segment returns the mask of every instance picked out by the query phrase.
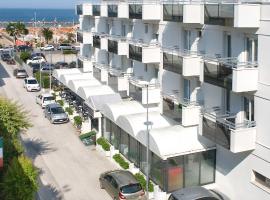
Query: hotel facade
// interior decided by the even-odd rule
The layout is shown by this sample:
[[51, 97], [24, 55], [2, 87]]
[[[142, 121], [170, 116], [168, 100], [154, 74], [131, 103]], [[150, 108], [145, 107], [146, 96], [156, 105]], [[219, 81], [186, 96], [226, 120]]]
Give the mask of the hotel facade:
[[104, 137], [128, 160], [142, 172], [146, 174], [146, 147], [147, 143], [146, 118], [146, 110], [148, 106], [150, 126], [149, 132], [150, 164], [150, 178], [163, 191], [169, 193], [180, 188], [199, 185], [215, 189], [230, 199], [263, 200], [270, 199], [270, 125], [269, 121], [270, 107], [270, 59], [268, 49], [270, 45], [270, 4], [259, 1], [216, 0], [205, 1], [106, 1], [85, 3], [77, 6], [76, 11], [79, 16], [80, 27], [77, 33], [77, 41], [82, 44], [77, 69], [62, 69], [54, 71], [54, 76], [82, 103], [90, 129], [98, 130], [98, 135]]

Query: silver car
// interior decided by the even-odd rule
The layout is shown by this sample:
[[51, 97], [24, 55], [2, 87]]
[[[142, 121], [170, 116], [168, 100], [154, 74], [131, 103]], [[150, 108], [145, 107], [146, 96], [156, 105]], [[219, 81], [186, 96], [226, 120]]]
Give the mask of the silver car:
[[144, 191], [142, 187], [138, 181], [135, 178], [131, 172], [122, 170], [116, 170], [112, 171], [106, 172], [102, 174], [101, 175], [99, 179], [101, 188], [106, 190], [111, 196], [114, 200], [146, 200], [146, 196]]
[[69, 119], [67, 115], [64, 111], [62, 107], [58, 104], [57, 103], [53, 103], [53, 104], [46, 105], [45, 109], [44, 110], [44, 114], [45, 118], [49, 119], [49, 120], [52, 124], [56, 124], [65, 123], [69, 121]]
[[27, 72], [23, 69], [15, 69], [13, 73], [16, 78], [24, 78], [28, 77]]

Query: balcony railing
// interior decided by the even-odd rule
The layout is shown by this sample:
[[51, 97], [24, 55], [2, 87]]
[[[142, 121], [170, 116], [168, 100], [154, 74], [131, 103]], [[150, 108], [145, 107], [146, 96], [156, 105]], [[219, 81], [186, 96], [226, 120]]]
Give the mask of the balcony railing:
[[83, 32], [81, 31], [77, 31], [77, 42], [82, 43], [83, 43]]
[[135, 46], [131, 44], [129, 44], [129, 58], [135, 60], [140, 61], [138, 62], [142, 62], [142, 47], [138, 46]]
[[202, 102], [194, 101], [187, 98], [180, 98], [179, 91], [180, 90], [173, 90], [170, 92], [161, 92], [162, 97], [166, 99], [169, 99], [174, 102], [180, 104], [184, 106], [198, 106], [202, 104]]
[[100, 36], [96, 35], [94, 35], [93, 38], [93, 47], [101, 49], [100, 48]]
[[108, 43], [108, 51], [115, 54], [118, 54], [118, 42], [113, 40], [110, 40], [109, 38]]
[[117, 17], [118, 15], [118, 6], [116, 5], [108, 5], [108, 17]]
[[205, 24], [217, 25], [226, 26], [234, 26], [234, 4], [206, 4], [204, 7], [204, 12]]
[[129, 81], [131, 84], [141, 88], [145, 88], [147, 86], [150, 88], [160, 88], [160, 84], [157, 79], [152, 79], [154, 80], [149, 82], [144, 80], [143, 81], [143, 77], [139, 77], [131, 76], [129, 79]]
[[213, 58], [205, 56], [204, 69], [204, 81], [208, 83], [232, 90], [233, 78], [233, 70], [237, 69], [248, 68], [256, 68], [258, 64], [256, 63], [258, 62], [240, 62], [235, 58]]
[[100, 5], [94, 5], [92, 6], [93, 12], [93, 16], [100, 16]]
[[204, 109], [203, 112], [203, 130], [202, 135], [213, 141], [218, 144], [228, 149], [230, 149], [231, 145], [231, 136], [232, 132], [241, 129], [245, 129], [252, 128], [256, 126], [256, 122], [254, 121], [245, 120], [241, 123], [237, 123], [236, 121], [236, 117], [234, 114], [226, 113], [222, 112], [220, 108], [218, 107], [213, 107], [215, 108], [208, 109]]
[[183, 22], [183, 5], [181, 4], [163, 4], [163, 20], [165, 21], [182, 22]]
[[140, 4], [130, 4], [129, 7], [129, 18], [132, 19], [142, 19], [142, 5]]

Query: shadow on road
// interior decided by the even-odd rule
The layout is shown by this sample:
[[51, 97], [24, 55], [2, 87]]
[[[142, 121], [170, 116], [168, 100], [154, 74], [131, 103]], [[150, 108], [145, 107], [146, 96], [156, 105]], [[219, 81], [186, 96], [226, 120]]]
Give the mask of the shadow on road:
[[45, 185], [41, 183], [43, 182], [39, 181], [40, 183], [40, 187], [37, 195], [36, 196], [36, 200], [63, 200], [64, 198], [61, 193], [61, 192], [56, 189], [57, 188], [51, 185]]
[[5, 85], [5, 83], [3, 79], [5, 78], [9, 78], [10, 77], [8, 73], [5, 69], [1, 63], [0, 64], [0, 87], [1, 87]]

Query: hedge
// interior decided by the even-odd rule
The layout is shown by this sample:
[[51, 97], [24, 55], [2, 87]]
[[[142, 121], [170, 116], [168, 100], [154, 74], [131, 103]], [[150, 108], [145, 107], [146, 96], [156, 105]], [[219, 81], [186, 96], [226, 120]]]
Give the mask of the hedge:
[[114, 160], [124, 169], [128, 169], [129, 167], [129, 163], [125, 161], [123, 157], [119, 154], [115, 154], [113, 157]]
[[101, 145], [102, 147], [105, 151], [109, 151], [110, 149], [110, 145], [105, 138], [101, 137], [97, 139], [97, 144]]
[[22, 52], [20, 55], [20, 59], [24, 61], [25, 63], [31, 56], [32, 55], [28, 52]]
[[63, 107], [64, 105], [64, 101], [62, 100], [57, 100], [57, 103], [61, 106]]
[[90, 132], [83, 134], [82, 134], [78, 137], [82, 140], [93, 136], [94, 135], [96, 135], [96, 132], [94, 131], [90, 131]]
[[43, 73], [41, 74], [41, 78], [42, 82], [40, 82], [40, 72], [36, 72], [34, 75], [34, 76], [43, 88], [49, 88], [50, 86], [50, 81], [49, 74], [45, 73]]
[[[135, 176], [136, 180], [140, 183], [144, 190], [146, 190], [146, 181], [145, 177], [141, 174], [140, 173], [136, 173]], [[149, 190], [147, 191], [152, 192], [154, 191], [154, 187], [152, 182], [150, 180], [149, 183], [148, 188]]]
[[80, 127], [82, 124], [82, 118], [79, 116], [75, 116], [74, 118], [74, 122], [76, 126], [76, 127]]
[[66, 109], [65, 107], [65, 110], [69, 115], [73, 115], [73, 109], [71, 107], [67, 107]]
[[77, 54], [77, 51], [75, 50], [63, 50], [63, 54], [67, 55], [70, 54]]

